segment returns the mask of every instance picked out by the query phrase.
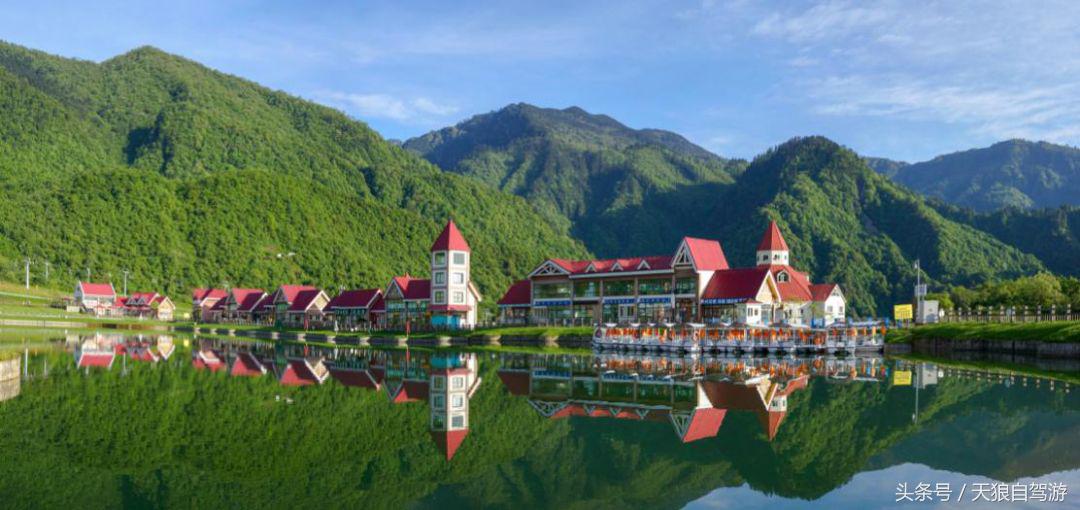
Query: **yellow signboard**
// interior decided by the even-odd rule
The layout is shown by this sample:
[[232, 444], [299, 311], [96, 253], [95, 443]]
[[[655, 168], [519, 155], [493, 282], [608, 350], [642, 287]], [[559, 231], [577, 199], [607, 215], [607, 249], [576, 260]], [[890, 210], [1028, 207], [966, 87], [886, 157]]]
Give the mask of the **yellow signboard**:
[[904, 371], [898, 370], [893, 372], [892, 377], [892, 385], [897, 386], [910, 386], [912, 382], [912, 371]]
[[913, 308], [911, 304], [906, 304], [902, 305], [894, 305], [894, 320], [911, 320], [913, 317]]

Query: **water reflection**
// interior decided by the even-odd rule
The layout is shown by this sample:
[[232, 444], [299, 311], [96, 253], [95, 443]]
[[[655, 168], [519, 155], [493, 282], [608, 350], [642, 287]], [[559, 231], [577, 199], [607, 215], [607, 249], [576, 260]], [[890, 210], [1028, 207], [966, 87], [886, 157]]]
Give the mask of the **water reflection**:
[[19, 395], [21, 390], [20, 377], [21, 364], [18, 358], [0, 361], [0, 402], [12, 399]]
[[[0, 432], [43, 426], [42, 440], [0, 442], [0, 454], [25, 453], [61, 459], [83, 454], [86, 444], [113, 444], [111, 453], [82, 467], [109, 477], [129, 472], [139, 497], [165, 498], [144, 506], [183, 506], [166, 488], [190, 487], [198, 479], [205, 506], [247, 506], [229, 498], [237, 485], [254, 506], [309, 504], [319, 500], [312, 494], [340, 493], [342, 504], [452, 508], [485, 506], [557, 508], [588, 500], [599, 506], [676, 507], [702, 499], [701, 504], [759, 501], [765, 495], [797, 504], [886, 506], [903, 474], [894, 467], [915, 464], [936, 475], [1003, 480], [1047, 476], [1080, 468], [1080, 406], [1068, 383], [1058, 380], [877, 358], [682, 357], [384, 350], [148, 336], [91, 335], [68, 340], [69, 354], [32, 359], [31, 367], [51, 367], [48, 377], [23, 382], [21, 397], [0, 407]], [[37, 479], [30, 467], [8, 467], [10, 479]], [[232, 451], [229, 457], [204, 457], [207, 451]], [[306, 473], [304, 484], [290, 484], [296, 473]], [[871, 491], [853, 500], [855, 487]], [[123, 415], [124, 427], [109, 420]]]

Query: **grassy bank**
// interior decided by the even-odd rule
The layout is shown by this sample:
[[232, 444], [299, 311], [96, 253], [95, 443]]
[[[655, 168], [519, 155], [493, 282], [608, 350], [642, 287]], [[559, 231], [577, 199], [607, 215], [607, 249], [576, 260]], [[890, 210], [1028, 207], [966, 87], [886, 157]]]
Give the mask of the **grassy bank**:
[[1067, 372], [1041, 369], [1023, 364], [992, 361], [960, 361], [913, 353], [896, 356], [896, 358], [911, 361], [934, 363], [939, 366], [960, 369], [983, 371], [1010, 376], [1022, 376], [1054, 379], [1072, 384], [1080, 384], [1080, 374], [1073, 372]]
[[1026, 341], [1034, 341], [1072, 343], [1080, 343], [1080, 321], [1061, 321], [1057, 322], [1023, 323], [1019, 324], [967, 323], [957, 323], [925, 325], [912, 328], [891, 330], [887, 333], [886, 343], [906, 343], [920, 339], [957, 340]]

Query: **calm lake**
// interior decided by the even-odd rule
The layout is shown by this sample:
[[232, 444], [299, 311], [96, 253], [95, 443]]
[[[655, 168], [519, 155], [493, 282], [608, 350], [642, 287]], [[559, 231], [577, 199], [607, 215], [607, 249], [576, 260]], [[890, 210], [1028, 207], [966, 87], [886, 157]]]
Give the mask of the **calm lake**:
[[1079, 508], [1080, 497], [1062, 490], [1080, 490], [1080, 397], [1070, 383], [1045, 376], [1019, 376], [875, 357], [833, 358], [681, 358], [490, 351], [386, 350], [288, 345], [169, 336], [67, 335], [23, 337], [0, 331], [0, 351], [19, 356], [20, 377], [0, 382], [0, 506], [4, 508], [598, 508], [881, 508], [925, 506]]

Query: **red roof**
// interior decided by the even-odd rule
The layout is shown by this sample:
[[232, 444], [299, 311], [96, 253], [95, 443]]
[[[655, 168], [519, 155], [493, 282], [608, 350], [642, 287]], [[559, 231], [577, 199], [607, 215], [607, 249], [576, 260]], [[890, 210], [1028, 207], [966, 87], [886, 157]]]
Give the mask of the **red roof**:
[[706, 408], [699, 408], [694, 410], [690, 417], [690, 421], [682, 435], [681, 440], [685, 443], [716, 436], [721, 426], [726, 413], [726, 409]]
[[385, 304], [384, 295], [380, 293], [376, 298], [369, 310], [371, 312], [381, 312], [385, 311]]
[[381, 295], [381, 289], [361, 289], [357, 290], [347, 290], [337, 295], [327, 304], [326, 309], [331, 310], [341, 308], [341, 309], [358, 308], [369, 308], [373, 303], [375, 299]]
[[786, 416], [786, 411], [762, 411], [757, 414], [759, 421], [764, 429], [767, 437], [770, 441], [774, 439], [781, 423]]
[[401, 291], [404, 300], [426, 300], [430, 299], [430, 279], [420, 279], [407, 276], [398, 276], [393, 278], [392, 283], [396, 284]]
[[373, 389], [378, 389], [380, 385], [368, 370], [361, 369], [343, 368], [333, 367], [329, 369], [331, 376], [340, 383], [346, 386], [355, 387], [363, 387]]
[[95, 353], [89, 353], [83, 352], [79, 358], [78, 363], [78, 367], [111, 367], [112, 364], [115, 358], [115, 353], [111, 352]]
[[287, 303], [292, 304], [301, 292], [313, 290], [319, 290], [315, 287], [306, 285], [281, 285], [278, 290], [284, 297]]
[[302, 359], [294, 359], [289, 360], [286, 368], [280, 379], [281, 384], [287, 386], [302, 386], [316, 384], [320, 382], [317, 376], [310, 368], [306, 361]]
[[322, 294], [322, 291], [313, 288], [297, 292], [288, 309], [288, 311], [295, 312], [301, 312], [305, 311], [315, 302], [317, 297]]
[[753, 268], [729, 269], [715, 272], [709, 281], [703, 293], [702, 299], [722, 299], [748, 301], [755, 299], [762, 285], [769, 274], [769, 267], [757, 267]]
[[212, 288], [197, 288], [193, 290], [192, 295], [193, 301], [202, 302], [209, 299], [222, 299], [228, 295], [228, 292], [222, 289]]
[[518, 371], [500, 370], [496, 373], [510, 394], [520, 396], [524, 396], [529, 394], [531, 383], [531, 376], [530, 372], [524, 371]]
[[231, 376], [260, 376], [264, 374], [264, 369], [262, 365], [255, 356], [250, 353], [245, 352], [237, 353], [231, 372]]
[[[810, 281], [807, 275], [788, 265], [768, 265], [769, 268], [777, 284], [778, 291], [782, 300], [789, 301], [799, 301], [806, 302], [811, 301]], [[787, 282], [781, 281], [778, 275], [782, 272], [786, 272], [789, 277]]]
[[785, 241], [776, 222], [771, 221], [759, 244], [757, 250], [760, 251], [785, 251], [789, 250], [788, 246]]
[[470, 252], [470, 248], [454, 222], [451, 219], [437, 238], [432, 246], [430, 252], [451, 250]]
[[585, 260], [548, 259], [571, 274], [589, 274], [596, 273], [625, 272], [641, 270], [662, 270], [671, 268], [671, 256], [647, 256], [643, 257]]
[[468, 434], [468, 429], [464, 430], [444, 431], [430, 431], [438, 449], [443, 453], [448, 461], [452, 459], [458, 449]]
[[503, 296], [498, 302], [499, 306], [522, 305], [529, 305], [531, 302], [531, 281], [527, 279], [525, 280], [520, 280], [512, 284]]
[[722, 248], [719, 242], [715, 240], [702, 239], [689, 237], [685, 237], [684, 240], [689, 250], [697, 269], [703, 271], [719, 270], [729, 268], [729, 266]]
[[386, 387], [391, 402], [396, 403], [401, 403], [422, 400], [428, 398], [429, 388], [429, 383], [425, 380], [421, 381], [415, 380], [403, 380], [396, 390], [391, 390], [389, 386]]
[[81, 282], [81, 281], [77, 283], [81, 288], [84, 295], [96, 296], [115, 297], [116, 293], [111, 283], [99, 283]]
[[816, 284], [810, 285], [810, 291], [813, 301], [820, 302], [825, 301], [830, 295], [837, 284], [833, 283], [826, 283], [822, 284]]
[[248, 312], [253, 310], [263, 299], [266, 294], [262, 289], [234, 288], [231, 292], [233, 299], [237, 305], [237, 310], [241, 312]]

